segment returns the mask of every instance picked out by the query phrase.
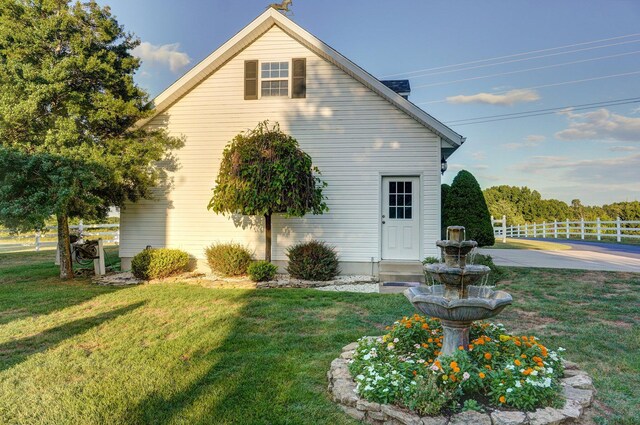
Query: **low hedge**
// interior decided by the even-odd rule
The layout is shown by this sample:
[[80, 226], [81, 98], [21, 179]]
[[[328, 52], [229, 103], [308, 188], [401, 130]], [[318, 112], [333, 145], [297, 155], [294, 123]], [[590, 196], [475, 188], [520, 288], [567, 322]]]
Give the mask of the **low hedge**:
[[256, 282], [260, 282], [269, 281], [273, 280], [279, 267], [267, 261], [256, 261], [258, 262], [251, 263], [248, 268], [248, 273], [252, 281]]
[[252, 261], [252, 256], [248, 249], [242, 245], [237, 243], [215, 243], [205, 249], [205, 253], [207, 260], [209, 266], [213, 272], [226, 276], [236, 276], [245, 275], [249, 266]]
[[156, 249], [151, 248], [144, 250], [132, 258], [132, 273], [136, 278], [146, 280], [166, 277], [186, 271], [189, 265], [190, 259], [189, 255], [185, 252], [181, 250], [164, 248]]
[[287, 270], [292, 277], [299, 279], [319, 281], [325, 281], [330, 280], [340, 273], [338, 258], [335, 249], [324, 242], [318, 241], [311, 241], [292, 246], [287, 251], [287, 255], [289, 259]]

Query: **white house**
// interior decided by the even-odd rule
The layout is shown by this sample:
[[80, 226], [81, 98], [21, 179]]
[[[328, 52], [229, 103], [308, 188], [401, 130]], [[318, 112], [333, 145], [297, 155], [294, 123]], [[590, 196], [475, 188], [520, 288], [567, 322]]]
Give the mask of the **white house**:
[[383, 83], [275, 10], [270, 8], [158, 96], [155, 100], [156, 113], [142, 125], [166, 128], [170, 134], [185, 136], [185, 146], [174, 153], [180, 167], [170, 175], [174, 185], [168, 190], [158, 192], [157, 198], [126, 205], [121, 212], [121, 255], [124, 267], [128, 266], [132, 257], [147, 246], [181, 248], [200, 260], [204, 258], [203, 248], [216, 241], [233, 241], [248, 245], [260, 259], [264, 251], [264, 233], [258, 229], [239, 226], [233, 219], [207, 211], [224, 146], [237, 134], [253, 128], [262, 120], [280, 123], [281, 129], [297, 139], [302, 149], [310, 155], [328, 185], [325, 191], [330, 212], [321, 215], [290, 219], [274, 216], [272, 258], [277, 265], [286, 265], [286, 248], [300, 241], [315, 238], [336, 246], [344, 274], [377, 274], [379, 270], [390, 273], [412, 264], [421, 276], [419, 261], [425, 257], [438, 255], [434, 242], [440, 238], [440, 191], [441, 163], [464, 142], [464, 138], [406, 99], [408, 82]]

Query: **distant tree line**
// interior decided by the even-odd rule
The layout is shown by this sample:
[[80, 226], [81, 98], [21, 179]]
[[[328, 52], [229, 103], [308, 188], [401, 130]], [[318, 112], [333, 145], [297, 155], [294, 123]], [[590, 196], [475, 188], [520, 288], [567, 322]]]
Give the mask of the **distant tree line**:
[[576, 221], [582, 218], [586, 221], [592, 221], [599, 217], [603, 220], [615, 220], [618, 216], [623, 220], [640, 220], [640, 201], [620, 202], [599, 206], [586, 206], [578, 199], [573, 199], [570, 205], [557, 199], [543, 199], [539, 192], [525, 186], [521, 187], [502, 185], [487, 188], [483, 192], [490, 214], [497, 218], [506, 215], [508, 224], [519, 224], [548, 222], [569, 220]]

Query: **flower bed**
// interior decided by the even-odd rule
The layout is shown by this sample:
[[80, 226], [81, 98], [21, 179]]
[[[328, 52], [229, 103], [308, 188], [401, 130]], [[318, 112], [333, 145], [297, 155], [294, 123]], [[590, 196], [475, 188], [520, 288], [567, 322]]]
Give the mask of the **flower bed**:
[[[450, 357], [438, 358], [442, 344], [442, 329], [439, 320], [415, 315], [396, 322], [383, 337], [363, 338], [342, 355], [349, 362], [342, 365], [354, 387], [350, 396], [344, 388], [335, 388], [336, 379], [345, 385], [338, 364], [332, 364], [332, 371], [337, 370], [330, 377], [334, 397], [353, 413], [361, 407], [382, 406], [387, 410], [393, 408], [406, 415], [420, 417], [450, 416], [464, 410], [476, 410], [488, 413], [521, 414], [524, 421], [528, 412], [531, 417], [554, 413], [560, 418], [575, 418], [581, 414], [582, 408], [590, 403], [592, 396], [590, 377], [578, 383], [588, 388], [577, 387], [568, 392], [566, 383], [561, 380], [564, 375], [563, 361], [559, 354], [562, 349], [551, 351], [532, 336], [511, 336], [502, 326], [489, 323], [477, 323], [471, 328], [469, 351], [461, 349]], [[374, 423], [383, 416], [374, 409], [369, 422]], [[580, 391], [590, 391], [586, 395]]]

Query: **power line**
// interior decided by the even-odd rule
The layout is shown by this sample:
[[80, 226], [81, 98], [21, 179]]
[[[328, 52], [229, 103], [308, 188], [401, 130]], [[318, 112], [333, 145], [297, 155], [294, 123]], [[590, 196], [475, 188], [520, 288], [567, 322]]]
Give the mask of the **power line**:
[[606, 104], [619, 102], [636, 101], [640, 101], [640, 97], [633, 97], [631, 98], [617, 99], [606, 101], [595, 102], [583, 104], [562, 106], [563, 107], [557, 107], [519, 112], [504, 114], [493, 115], [471, 118], [455, 120], [444, 122], [447, 124], [449, 124], [466, 121], [471, 121], [487, 119], [499, 117], [511, 116], [547, 111], [554, 111], [566, 109], [571, 108], [594, 107], [607, 106], [611, 106]]
[[[602, 76], [583, 79], [572, 80], [563, 82], [556, 83], [552, 83], [548, 84], [516, 89], [519, 90], [531, 90], [541, 88], [560, 86], [563, 85], [580, 83], [604, 79], [620, 77], [624, 76], [640, 74], [640, 71], [635, 71], [633, 72], [623, 73], [617, 74], [613, 74]], [[448, 98], [434, 101], [422, 102], [418, 103], [418, 105], [438, 103], [447, 102]], [[487, 93], [490, 94], [499, 95], [507, 93], [512, 90], [506, 90], [491, 93]]]
[[414, 74], [423, 72], [432, 71], [480, 63], [501, 59], [505, 59], [537, 53], [539, 53], [556, 50], [601, 42], [628, 38], [640, 35], [640, 32], [626, 35], [578, 43], [556, 47], [543, 49], [535, 50], [508, 55], [472, 61], [449, 65], [431, 68], [428, 68], [415, 71], [411, 71], [400, 73], [390, 74], [383, 77], [382, 78], [396, 77], [397, 76]]
[[[487, 123], [491, 122], [525, 118], [555, 114], [560, 111], [568, 109], [572, 111], [576, 111], [599, 108], [605, 106], [609, 107], [636, 103], [640, 103], [640, 98], [630, 98], [614, 101], [604, 102], [600, 102], [588, 104], [569, 106], [528, 111], [519, 113], [507, 114], [484, 117], [472, 118], [468, 119], [445, 122], [445, 124], [452, 124], [456, 126], [462, 126], [466, 125]], [[471, 121], [469, 122], [461, 122], [463, 121]]]
[[432, 87], [461, 82], [477, 80], [499, 76], [510, 75], [519, 73], [552, 68], [557, 67], [575, 64], [582, 63], [611, 58], [631, 55], [640, 53], [640, 50], [635, 51], [611, 55], [593, 58], [548, 65], [524, 69], [506, 72], [492, 74], [468, 78], [435, 83], [426, 84], [414, 86], [416, 88]]

